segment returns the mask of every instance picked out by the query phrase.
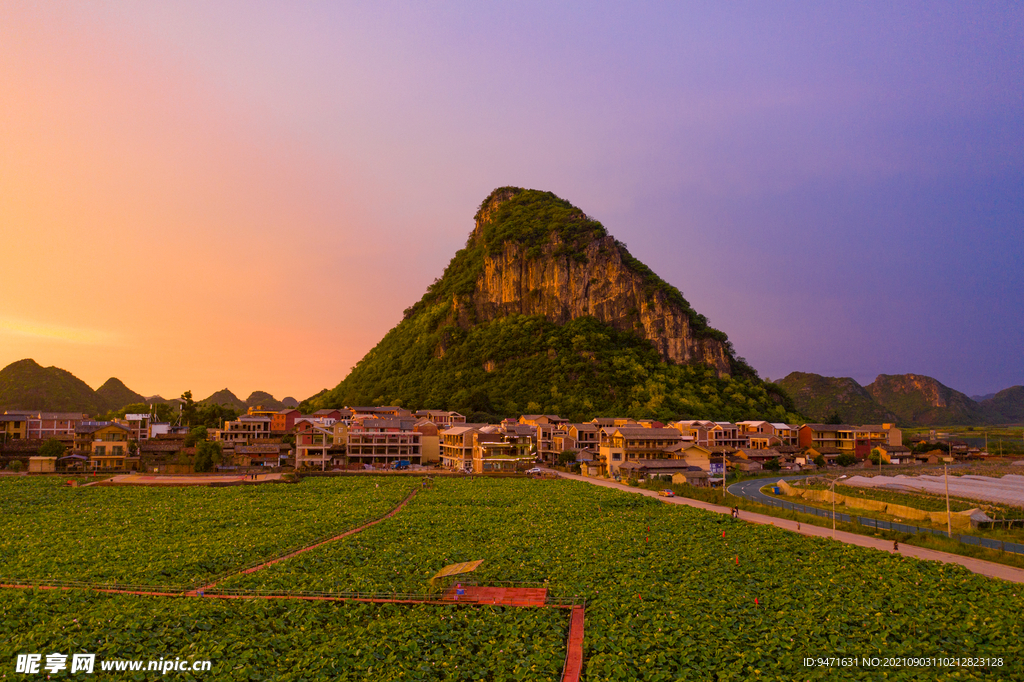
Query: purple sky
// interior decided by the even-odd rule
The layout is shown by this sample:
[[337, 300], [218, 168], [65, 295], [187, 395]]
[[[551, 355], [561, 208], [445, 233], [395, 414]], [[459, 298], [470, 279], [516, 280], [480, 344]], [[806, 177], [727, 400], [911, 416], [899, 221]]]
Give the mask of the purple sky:
[[[972, 395], [1024, 383], [1024, 9], [1020, 3], [558, 3], [121, 3], [53, 9], [15, 2], [0, 10], [0, 47], [9, 121], [25, 148], [0, 146], [8, 167], [35, 167], [34, 148], [96, 138], [117, 154], [117, 170], [39, 161], [36, 182], [88, 188], [88, 209], [66, 211], [61, 235], [117, 249], [130, 233], [133, 245], [171, 258], [139, 280], [115, 280], [88, 290], [90, 300], [122, 301], [126, 292], [190, 281], [188, 295], [158, 297], [165, 316], [192, 320], [189, 327], [103, 328], [97, 308], [84, 338], [68, 331], [83, 317], [0, 302], [0, 326], [21, 341], [0, 338], [0, 365], [27, 356], [65, 367], [95, 385], [113, 373], [141, 393], [260, 389], [301, 398], [337, 382], [423, 292], [466, 239], [477, 204], [495, 186], [514, 185], [554, 191], [595, 217], [729, 336], [761, 375], [777, 379], [794, 370], [871, 380], [879, 373], [921, 372]], [[15, 236], [29, 246], [46, 212], [19, 199]], [[2, 281], [17, 298], [67, 290], [60, 273], [41, 282]], [[134, 197], [130, 215], [97, 225], [72, 216], [121, 211], [125, 194]], [[11, 206], [18, 187], [0, 169], [0, 200]], [[124, 172], [115, 192], [94, 178]], [[45, 89], [63, 98], [57, 108], [39, 103]], [[63, 273], [76, 262], [71, 250], [53, 265]], [[91, 112], [92, 128], [78, 129], [79, 111]], [[54, 124], [30, 130], [29, 121], [50, 115]], [[65, 329], [58, 336], [30, 335], [40, 329]], [[68, 337], [92, 339], [71, 348]]]

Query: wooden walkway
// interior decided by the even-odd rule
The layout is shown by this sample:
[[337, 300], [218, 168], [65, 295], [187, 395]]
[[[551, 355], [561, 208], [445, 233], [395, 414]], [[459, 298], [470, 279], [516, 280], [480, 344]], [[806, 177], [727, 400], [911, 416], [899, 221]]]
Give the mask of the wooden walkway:
[[463, 603], [486, 605], [528, 606], [542, 607], [546, 605], [547, 595], [547, 588], [522, 588], [477, 586], [464, 586], [464, 594], [458, 596], [455, 585], [448, 589], [442, 597], [443, 601], [453, 601]]
[[583, 667], [584, 618], [586, 610], [581, 605], [572, 608], [567, 648], [566, 661], [563, 671], [562, 682], [579, 682]]

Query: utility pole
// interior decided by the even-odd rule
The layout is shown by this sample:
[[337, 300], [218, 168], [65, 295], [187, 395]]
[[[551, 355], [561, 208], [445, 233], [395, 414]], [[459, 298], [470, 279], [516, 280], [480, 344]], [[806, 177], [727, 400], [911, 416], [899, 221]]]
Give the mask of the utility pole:
[[944, 478], [946, 499], [947, 515], [947, 534], [950, 538], [952, 537], [951, 528], [951, 517], [948, 484], [948, 463], [944, 463]]

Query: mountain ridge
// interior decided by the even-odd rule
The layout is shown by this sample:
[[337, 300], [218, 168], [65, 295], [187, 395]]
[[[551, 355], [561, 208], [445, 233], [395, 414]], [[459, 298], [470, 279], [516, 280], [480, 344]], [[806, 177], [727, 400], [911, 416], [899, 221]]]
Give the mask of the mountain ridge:
[[787, 397], [759, 379], [753, 369], [735, 353], [725, 333], [710, 327], [675, 288], [629, 254], [600, 224], [573, 205], [549, 192], [508, 187], [495, 189], [480, 205], [470, 237], [419, 301], [405, 310], [402, 321], [386, 334], [336, 387], [303, 403], [306, 408], [383, 403], [464, 411], [486, 418], [544, 411], [571, 417], [615, 413], [666, 418], [714, 416], [719, 418], [768, 416], [780, 421], [793, 414]]
[[896, 375], [879, 374], [871, 384], [863, 387], [851, 378], [826, 377], [811, 373], [793, 372], [777, 382], [792, 398], [797, 408], [811, 419], [823, 421], [836, 412], [845, 423], [894, 422], [902, 426], [971, 425], [1024, 422], [1024, 387], [1010, 387], [996, 394], [992, 398], [979, 402], [931, 377], [911, 373]]

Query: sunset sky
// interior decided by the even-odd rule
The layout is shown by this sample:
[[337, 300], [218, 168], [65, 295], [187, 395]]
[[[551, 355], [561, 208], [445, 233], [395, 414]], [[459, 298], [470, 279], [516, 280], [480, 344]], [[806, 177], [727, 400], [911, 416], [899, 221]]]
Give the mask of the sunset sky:
[[393, 326], [465, 242], [478, 204], [495, 186], [514, 185], [553, 191], [595, 217], [729, 336], [762, 377], [776, 379], [796, 370], [870, 381], [879, 373], [921, 372], [972, 395], [1024, 383], [1024, 6], [1020, 3], [679, 3], [103, 2], [47, 3], [4, 0], [0, 9], [0, 367], [25, 357], [69, 370], [95, 388], [112, 375], [142, 394], [205, 396], [226, 386], [243, 398], [255, 389], [302, 399], [337, 382]]

